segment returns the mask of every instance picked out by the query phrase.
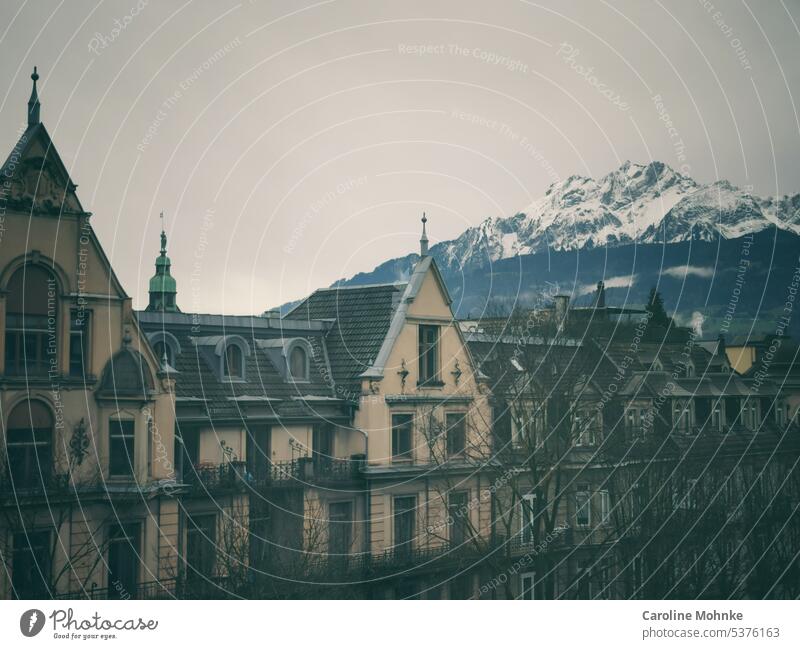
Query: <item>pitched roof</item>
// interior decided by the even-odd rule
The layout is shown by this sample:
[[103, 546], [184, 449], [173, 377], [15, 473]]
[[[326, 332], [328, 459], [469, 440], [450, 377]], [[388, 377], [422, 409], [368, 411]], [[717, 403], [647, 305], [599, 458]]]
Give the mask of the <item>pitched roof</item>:
[[288, 313], [285, 319], [303, 319], [307, 321], [326, 319], [332, 321], [332, 326], [325, 339], [332, 373], [336, 386], [336, 396], [356, 402], [360, 393], [361, 375], [374, 364], [387, 336], [394, 314], [407, 285], [403, 284], [382, 284], [377, 285], [346, 287], [337, 287], [317, 290]]
[[[202, 316], [202, 326], [194, 314], [178, 313], [138, 312], [142, 329], [151, 336], [166, 332], [178, 343], [173, 364], [177, 404], [205, 404], [212, 419], [244, 419], [244, 407], [260, 405], [269, 409], [268, 417], [317, 417], [336, 413], [340, 406], [327, 375], [328, 362], [324, 337], [325, 329], [318, 326], [303, 328], [305, 323], [287, 323], [284, 329], [278, 319], [233, 316]], [[282, 340], [288, 336], [305, 339], [312, 351], [309, 366], [309, 381], [297, 382], [286, 376], [285, 368], [276, 366], [283, 356], [269, 353], [272, 348], [259, 343], [266, 341]], [[232, 381], [220, 376], [216, 363], [220, 362], [215, 352], [216, 343], [234, 336], [243, 338], [251, 351], [244, 364], [244, 380]]]

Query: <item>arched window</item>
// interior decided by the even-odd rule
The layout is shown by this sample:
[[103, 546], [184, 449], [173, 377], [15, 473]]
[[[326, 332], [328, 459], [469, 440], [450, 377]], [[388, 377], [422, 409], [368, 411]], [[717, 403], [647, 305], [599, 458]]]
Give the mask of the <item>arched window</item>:
[[28, 265], [17, 269], [11, 277], [8, 284], [8, 303], [7, 301], [5, 368], [6, 374], [19, 375], [42, 375], [48, 372], [50, 358], [56, 358], [56, 347], [48, 348], [48, 341], [57, 341], [57, 315], [58, 294], [54, 278], [48, 271], [40, 266]]
[[308, 356], [306, 350], [301, 346], [298, 345], [293, 347], [290, 353], [290, 372], [293, 379], [298, 380], [308, 380]]
[[229, 344], [225, 349], [225, 356], [223, 361], [224, 376], [232, 378], [243, 378], [243, 356], [241, 346], [234, 344]]
[[169, 365], [173, 367], [175, 363], [174, 352], [171, 346], [163, 340], [160, 340], [153, 344], [154, 351], [158, 360], [159, 364], [161, 364], [165, 356]]
[[7, 450], [8, 468], [15, 489], [48, 484], [52, 471], [53, 417], [48, 407], [38, 401], [24, 401], [16, 406], [9, 415], [7, 426]]

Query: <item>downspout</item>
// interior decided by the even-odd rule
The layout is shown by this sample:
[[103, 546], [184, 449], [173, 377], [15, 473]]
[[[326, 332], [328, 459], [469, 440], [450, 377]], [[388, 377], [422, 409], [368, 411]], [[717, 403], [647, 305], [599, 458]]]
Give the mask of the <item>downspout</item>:
[[[364, 531], [365, 537], [364, 542], [365, 552], [368, 557], [371, 553], [371, 519], [370, 515], [371, 505], [371, 492], [369, 486], [369, 481], [365, 474], [366, 495], [365, 498], [365, 526]], [[359, 432], [364, 436], [365, 442], [365, 470], [369, 465], [369, 433], [363, 429], [354, 426], [353, 429]]]

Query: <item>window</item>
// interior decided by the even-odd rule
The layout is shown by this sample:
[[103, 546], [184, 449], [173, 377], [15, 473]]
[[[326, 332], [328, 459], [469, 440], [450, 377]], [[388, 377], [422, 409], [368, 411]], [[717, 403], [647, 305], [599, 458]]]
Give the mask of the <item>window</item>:
[[217, 520], [215, 514], [199, 514], [187, 516], [187, 536], [186, 549], [187, 579], [207, 579], [215, 574], [216, 547], [216, 534]]
[[172, 367], [174, 367], [175, 361], [173, 348], [164, 340], [160, 340], [154, 343], [153, 348], [159, 364], [163, 363], [163, 362], [166, 357], [166, 362]]
[[439, 326], [435, 325], [419, 325], [419, 385], [434, 385], [439, 383]]
[[49, 599], [52, 595], [50, 591], [51, 572], [50, 559], [50, 532], [20, 532], [13, 535], [13, 552], [11, 570], [12, 590], [14, 599]]
[[775, 411], [776, 423], [779, 427], [783, 427], [786, 425], [787, 415], [786, 417], [788, 407], [784, 405], [780, 404], [776, 406]]
[[585, 484], [580, 484], [577, 486], [576, 497], [576, 525], [580, 527], [587, 527], [590, 525], [591, 505], [589, 486]]
[[449, 582], [450, 600], [467, 600], [472, 598], [473, 594], [473, 575], [466, 573], [457, 575], [451, 578]]
[[392, 416], [392, 458], [395, 462], [412, 460], [413, 415], [409, 414], [396, 414]]
[[89, 354], [89, 312], [85, 311], [74, 311], [71, 313], [70, 326], [69, 355], [69, 370], [70, 376], [84, 378], [89, 372], [88, 364]]
[[225, 355], [223, 361], [224, 376], [231, 378], [243, 378], [243, 363], [244, 365], [242, 349], [237, 344], [228, 344], [225, 349]]
[[721, 403], [718, 400], [713, 403], [711, 417], [711, 425], [713, 430], [720, 430], [722, 425]]
[[122, 523], [111, 526], [109, 530], [107, 591], [109, 599], [132, 599], [136, 598], [140, 562], [140, 523]]
[[329, 523], [329, 537], [328, 548], [329, 554], [335, 557], [342, 557], [351, 553], [353, 540], [353, 502], [336, 502], [330, 504]]
[[520, 522], [521, 528], [521, 538], [523, 543], [528, 544], [533, 543], [535, 531], [534, 525], [537, 512], [536, 509], [537, 496], [533, 493], [522, 495], [520, 506], [521, 510]]
[[525, 600], [535, 600], [536, 573], [530, 572], [521, 574], [520, 579], [520, 599]]
[[448, 456], [454, 456], [463, 455], [466, 449], [466, 413], [448, 413], [446, 416], [446, 434], [447, 452]]
[[599, 493], [600, 505], [600, 514], [601, 524], [605, 525], [609, 524], [610, 520], [611, 504], [609, 491], [605, 490], [601, 490]]
[[110, 441], [110, 455], [109, 472], [112, 477], [134, 477], [135, 424], [134, 420], [119, 420], [113, 419], [109, 421]]
[[574, 415], [574, 427], [577, 432], [578, 445], [583, 446], [592, 446], [596, 444], [595, 429], [595, 423], [594, 416], [588, 412], [580, 411], [576, 411]]
[[298, 380], [308, 380], [308, 355], [303, 347], [297, 345], [292, 348], [290, 355], [290, 372], [293, 379]]
[[675, 400], [673, 403], [673, 425], [677, 431], [688, 432], [690, 423], [690, 412], [688, 403], [680, 400]]
[[450, 493], [448, 497], [448, 511], [449, 537], [451, 548], [457, 548], [461, 546], [466, 542], [470, 535], [469, 530], [469, 522], [468, 491]]
[[[58, 318], [57, 308], [58, 302], [57, 286], [50, 273], [42, 267], [30, 265], [17, 269], [8, 282], [8, 296], [6, 309], [5, 372], [11, 375], [46, 375], [50, 367], [50, 361], [56, 359], [58, 333], [56, 329]], [[53, 341], [53, 345], [49, 347], [49, 341]]]
[[696, 500], [696, 492], [697, 479], [688, 479], [686, 483], [686, 488], [684, 493], [675, 493], [673, 503], [675, 508], [686, 509], [686, 510], [695, 508]]
[[17, 405], [9, 415], [6, 440], [8, 468], [15, 489], [47, 485], [52, 471], [52, 450], [54, 421], [49, 408], [39, 401], [26, 401]]
[[406, 555], [411, 554], [416, 532], [416, 496], [402, 496], [394, 498], [394, 549], [396, 553]]

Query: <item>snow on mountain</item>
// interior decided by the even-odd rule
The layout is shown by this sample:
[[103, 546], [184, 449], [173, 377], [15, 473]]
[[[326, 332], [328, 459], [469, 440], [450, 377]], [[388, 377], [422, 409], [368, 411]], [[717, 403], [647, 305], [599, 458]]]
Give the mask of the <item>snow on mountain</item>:
[[586, 249], [635, 242], [645, 243], [729, 239], [760, 231], [772, 225], [800, 234], [800, 195], [769, 198], [754, 196], [724, 181], [701, 185], [660, 162], [637, 164], [627, 161], [619, 168], [598, 180], [577, 175], [550, 186], [544, 196], [524, 211], [507, 218], [489, 218], [453, 240], [439, 243], [431, 250], [443, 264], [451, 269], [480, 266], [502, 259], [547, 249], [564, 250]]

